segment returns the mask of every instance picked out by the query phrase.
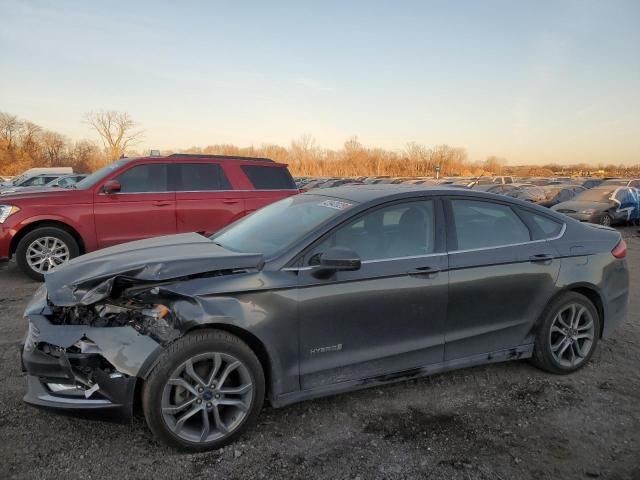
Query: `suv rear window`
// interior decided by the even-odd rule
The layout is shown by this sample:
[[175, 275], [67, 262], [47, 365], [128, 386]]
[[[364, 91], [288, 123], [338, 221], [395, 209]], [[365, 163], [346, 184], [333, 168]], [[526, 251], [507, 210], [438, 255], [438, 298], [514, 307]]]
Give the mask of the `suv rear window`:
[[172, 180], [176, 182], [175, 191], [201, 191], [232, 190], [231, 185], [222, 168], [219, 164], [209, 163], [194, 163], [192, 164], [178, 164], [173, 166], [174, 169], [171, 174]]
[[282, 167], [277, 167], [253, 165], [244, 165], [240, 167], [257, 190], [285, 190], [296, 189], [295, 184], [288, 170]]

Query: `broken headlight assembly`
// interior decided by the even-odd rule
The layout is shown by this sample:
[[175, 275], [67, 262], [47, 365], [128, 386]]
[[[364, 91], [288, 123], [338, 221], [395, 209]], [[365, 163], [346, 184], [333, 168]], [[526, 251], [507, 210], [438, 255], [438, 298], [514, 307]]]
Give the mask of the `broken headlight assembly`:
[[129, 300], [124, 302], [111, 301], [88, 306], [80, 305], [69, 307], [60, 307], [51, 305], [51, 315], [49, 319], [52, 323], [59, 325], [86, 325], [94, 327], [119, 327], [130, 326], [142, 334], [150, 336], [161, 343], [165, 343], [179, 337], [179, 333], [173, 326], [175, 320], [170, 308], [162, 304], [145, 304]]

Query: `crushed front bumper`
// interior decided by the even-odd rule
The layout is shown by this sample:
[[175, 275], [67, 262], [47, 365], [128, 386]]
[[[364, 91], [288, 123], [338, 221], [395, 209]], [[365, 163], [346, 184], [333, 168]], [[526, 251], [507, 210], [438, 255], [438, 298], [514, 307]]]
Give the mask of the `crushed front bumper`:
[[57, 357], [48, 354], [37, 349], [29, 350], [25, 347], [22, 354], [22, 366], [27, 375], [27, 392], [23, 399], [27, 403], [41, 408], [58, 410], [79, 415], [92, 415], [99, 418], [122, 422], [129, 422], [132, 416], [134, 395], [137, 378], [117, 373], [108, 373], [96, 368], [92, 373], [91, 384], [76, 367], [77, 363], [91, 363], [91, 356], [76, 356], [71, 359], [63, 353]]
[[[163, 347], [149, 337], [141, 334], [131, 327], [94, 327], [83, 325], [54, 325], [47, 319], [48, 311], [46, 290], [43, 285], [37, 292], [24, 313], [29, 325], [21, 355], [22, 370], [27, 374], [27, 392], [23, 399], [28, 404], [65, 413], [85, 415], [89, 414], [96, 418], [127, 422], [131, 420], [137, 380], [148, 370]], [[82, 353], [76, 346], [79, 342], [90, 343], [91, 349]]]

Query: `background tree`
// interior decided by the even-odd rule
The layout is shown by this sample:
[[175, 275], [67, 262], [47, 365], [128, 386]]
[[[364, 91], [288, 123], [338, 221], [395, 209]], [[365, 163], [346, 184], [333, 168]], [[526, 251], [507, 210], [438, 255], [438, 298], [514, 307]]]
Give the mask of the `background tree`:
[[111, 161], [116, 160], [126, 153], [127, 150], [141, 141], [143, 136], [143, 131], [137, 128], [137, 123], [133, 121], [127, 112], [109, 111], [95, 111], [89, 112], [85, 115], [85, 120], [100, 136], [104, 146], [106, 154]]
[[4, 142], [8, 150], [13, 150], [16, 146], [17, 140], [23, 129], [23, 124], [17, 116], [2, 112], [0, 112], [0, 137]]
[[56, 132], [46, 131], [42, 135], [42, 153], [46, 163], [46, 166], [53, 167], [66, 166], [70, 159], [66, 152], [66, 148], [68, 141], [64, 136]]

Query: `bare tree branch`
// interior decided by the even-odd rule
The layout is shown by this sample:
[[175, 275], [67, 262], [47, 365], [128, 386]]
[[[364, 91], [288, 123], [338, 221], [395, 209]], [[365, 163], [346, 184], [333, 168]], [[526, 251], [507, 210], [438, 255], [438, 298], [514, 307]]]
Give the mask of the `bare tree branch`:
[[136, 129], [137, 123], [131, 118], [127, 112], [109, 111], [95, 111], [89, 112], [85, 115], [85, 122], [93, 128], [100, 136], [107, 154], [110, 160], [116, 160], [126, 153], [127, 149], [140, 142], [143, 137], [143, 130]]

